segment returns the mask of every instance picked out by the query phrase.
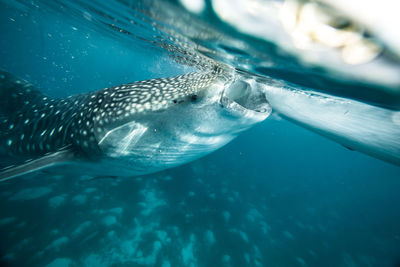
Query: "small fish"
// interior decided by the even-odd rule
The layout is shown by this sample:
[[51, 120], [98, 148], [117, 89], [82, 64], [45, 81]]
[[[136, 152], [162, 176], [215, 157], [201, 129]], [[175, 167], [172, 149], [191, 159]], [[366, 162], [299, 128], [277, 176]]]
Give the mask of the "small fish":
[[75, 165], [81, 172], [104, 176], [147, 174], [182, 164], [194, 160], [219, 148], [229, 142], [242, 131], [267, 118], [271, 109], [262, 91], [249, 80], [236, 78], [233, 74], [219, 68], [208, 71], [191, 73], [169, 78], [153, 79], [115, 86], [97, 91], [61, 99], [50, 98], [44, 95], [30, 84], [4, 71], [0, 71], [0, 153], [3, 166], [9, 166], [0, 172], [0, 180], [4, 181], [17, 176], [57, 164], [65, 163]]

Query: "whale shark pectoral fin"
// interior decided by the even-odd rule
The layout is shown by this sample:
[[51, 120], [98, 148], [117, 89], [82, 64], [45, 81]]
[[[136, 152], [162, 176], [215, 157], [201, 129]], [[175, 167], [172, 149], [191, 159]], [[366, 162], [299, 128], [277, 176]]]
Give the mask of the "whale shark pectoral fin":
[[13, 166], [0, 170], [0, 182], [12, 179], [25, 174], [45, 168], [58, 164], [66, 163], [71, 161], [75, 159], [75, 154], [71, 148], [69, 148], [45, 155], [41, 157], [24, 163], [19, 165]]

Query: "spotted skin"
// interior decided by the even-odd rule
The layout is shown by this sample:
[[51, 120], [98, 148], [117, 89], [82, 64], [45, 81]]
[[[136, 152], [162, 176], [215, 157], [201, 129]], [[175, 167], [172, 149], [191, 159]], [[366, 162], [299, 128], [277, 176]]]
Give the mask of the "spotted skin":
[[71, 97], [64, 99], [52, 99], [43, 95], [30, 84], [15, 77], [8, 73], [2, 72], [0, 79], [2, 106], [0, 110], [1, 117], [0, 126], [0, 140], [3, 153], [12, 156], [20, 156], [24, 158], [33, 158], [41, 156], [47, 153], [56, 151], [71, 145], [86, 142], [94, 141], [93, 137], [83, 138], [82, 133], [89, 131], [93, 124], [90, 118], [91, 114], [86, 113], [87, 109], [86, 104], [90, 96], [88, 95], [80, 95]]
[[209, 72], [199, 73], [192, 73], [170, 78], [153, 79], [126, 84], [100, 90], [96, 92], [73, 96], [63, 99], [53, 99], [43, 95], [30, 84], [4, 71], [0, 71], [0, 98], [2, 104], [0, 108], [0, 153], [4, 156], [8, 156], [22, 160], [33, 159], [67, 148], [72, 149], [77, 156], [81, 157], [94, 158], [102, 153], [98, 144], [98, 136], [110, 129], [148, 113], [159, 112], [188, 100], [195, 100], [202, 89], [208, 87], [216, 80], [221, 78], [221, 70], [214, 70]]

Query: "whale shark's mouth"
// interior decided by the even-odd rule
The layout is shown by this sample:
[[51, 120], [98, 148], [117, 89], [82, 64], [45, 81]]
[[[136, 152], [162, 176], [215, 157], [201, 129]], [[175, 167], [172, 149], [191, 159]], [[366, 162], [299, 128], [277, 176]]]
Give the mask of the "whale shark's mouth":
[[271, 108], [263, 92], [257, 88], [256, 88], [245, 81], [236, 81], [227, 88], [224, 91], [221, 97], [221, 105], [226, 107], [234, 103], [236, 108], [243, 109], [257, 113], [271, 113]]

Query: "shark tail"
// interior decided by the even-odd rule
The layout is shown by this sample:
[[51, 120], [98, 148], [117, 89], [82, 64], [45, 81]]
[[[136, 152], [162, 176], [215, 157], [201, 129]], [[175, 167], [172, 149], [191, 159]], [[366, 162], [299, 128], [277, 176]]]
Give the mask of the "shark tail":
[[24, 136], [22, 129], [24, 125], [24, 120], [31, 118], [35, 110], [39, 111], [46, 108], [46, 103], [50, 100], [38, 90], [30, 83], [7, 72], [0, 70], [0, 163], [0, 182], [55, 164], [67, 161], [73, 156], [72, 150], [69, 148], [61, 149], [58, 151], [41, 155], [28, 155], [17, 150], [22, 146], [12, 146], [17, 140], [23, 143], [22, 139], [26, 140], [29, 136]]

